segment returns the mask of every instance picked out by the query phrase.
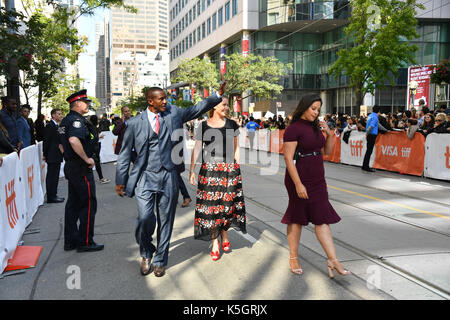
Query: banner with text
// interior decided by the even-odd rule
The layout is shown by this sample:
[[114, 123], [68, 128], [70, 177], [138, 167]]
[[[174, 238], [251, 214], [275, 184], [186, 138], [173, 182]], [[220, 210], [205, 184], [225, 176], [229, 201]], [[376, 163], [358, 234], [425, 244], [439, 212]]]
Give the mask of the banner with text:
[[[340, 154], [341, 163], [359, 166], [362, 166], [364, 157], [367, 149], [367, 142], [365, 136], [365, 132], [361, 132], [353, 130], [350, 135], [348, 140], [348, 144], [344, 142], [341, 142], [341, 156]], [[377, 145], [375, 144], [374, 150], [371, 155], [369, 166], [372, 167], [374, 162], [375, 154], [375, 150], [377, 149]]]
[[25, 188], [25, 197], [27, 205], [27, 221], [26, 226], [30, 223], [39, 206], [43, 204], [44, 200], [44, 197], [41, 185], [41, 173], [39, 161], [38, 156], [38, 149], [36, 145], [32, 145], [20, 151], [20, 155], [19, 166], [21, 173], [22, 182], [24, 182]]
[[18, 243], [24, 231], [27, 224], [27, 217], [25, 181], [21, 175], [21, 171], [20, 163], [17, 153], [14, 152], [3, 158], [3, 163], [0, 169], [0, 275], [6, 267], [8, 260], [12, 258]]
[[377, 137], [376, 144], [376, 154], [373, 166], [374, 168], [398, 172], [402, 174], [408, 174], [422, 176], [424, 169], [425, 147], [425, 137], [417, 132], [412, 140], [408, 138], [405, 132], [388, 132]]

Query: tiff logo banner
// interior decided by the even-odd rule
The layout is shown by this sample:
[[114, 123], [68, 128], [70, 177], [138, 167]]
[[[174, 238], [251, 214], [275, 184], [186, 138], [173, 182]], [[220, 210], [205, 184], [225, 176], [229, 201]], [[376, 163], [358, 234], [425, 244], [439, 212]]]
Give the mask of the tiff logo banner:
[[11, 228], [12, 230], [16, 226], [19, 218], [15, 198], [16, 200], [16, 195], [14, 187], [14, 179], [5, 185], [6, 202], [6, 206], [8, 221]]
[[34, 170], [34, 165], [31, 165], [31, 166], [27, 168], [27, 177], [30, 193], [30, 199], [33, 198], [33, 185], [34, 175], [33, 168]]
[[354, 140], [350, 140], [350, 144], [351, 154], [352, 156], [361, 157], [362, 157], [363, 141], [361, 140], [356, 141]]
[[450, 169], [450, 146], [447, 146], [446, 149], [446, 153], [444, 154], [446, 159], [446, 160], [445, 164], [447, 169]]

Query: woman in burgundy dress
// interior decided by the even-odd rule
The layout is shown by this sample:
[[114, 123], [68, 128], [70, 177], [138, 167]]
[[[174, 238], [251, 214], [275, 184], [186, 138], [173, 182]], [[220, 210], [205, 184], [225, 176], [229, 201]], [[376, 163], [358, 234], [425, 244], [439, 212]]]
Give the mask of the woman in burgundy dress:
[[[310, 222], [314, 224], [316, 235], [328, 258], [327, 263], [329, 276], [333, 278], [333, 269], [343, 276], [351, 273], [344, 269], [337, 258], [332, 236], [329, 224], [340, 222], [340, 218], [329, 202], [322, 155], [331, 153], [333, 146], [332, 132], [324, 121], [319, 122], [318, 118], [322, 104], [321, 98], [315, 94], [310, 94], [303, 97], [292, 115], [292, 119], [284, 134], [284, 155], [286, 166], [285, 184], [289, 197], [288, 207], [281, 222], [287, 225], [287, 237], [290, 249], [290, 270], [296, 274], [303, 274], [302, 269], [298, 261], [298, 251], [302, 226], [306, 226]], [[326, 140], [321, 131], [326, 133]]]

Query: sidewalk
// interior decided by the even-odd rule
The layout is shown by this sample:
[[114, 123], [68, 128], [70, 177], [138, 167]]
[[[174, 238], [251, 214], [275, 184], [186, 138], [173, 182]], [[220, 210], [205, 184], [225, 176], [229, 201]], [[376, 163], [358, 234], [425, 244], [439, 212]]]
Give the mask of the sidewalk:
[[[389, 299], [393, 298], [377, 290], [369, 290], [365, 281], [356, 274], [344, 278], [336, 275], [336, 281], [328, 278], [325, 258], [309, 248], [302, 246], [300, 259], [305, 274], [299, 277], [291, 273], [288, 267], [288, 251], [283, 226], [272, 227], [279, 222], [278, 218], [249, 202], [246, 203], [248, 218], [248, 233], [244, 235], [230, 230], [231, 252], [222, 255], [219, 261], [213, 263], [209, 254], [209, 242], [194, 240], [193, 233], [194, 200], [188, 208], [178, 208], [172, 237], [168, 268], [165, 276], [159, 279], [152, 274], [143, 278], [139, 273], [140, 260], [138, 248], [134, 238], [134, 226], [137, 217], [135, 199], [120, 198], [115, 194], [113, 181], [107, 185], [96, 184], [97, 190], [98, 208], [95, 224], [95, 242], [106, 244], [102, 252], [79, 253], [75, 251], [63, 252], [63, 228], [64, 204], [45, 204], [41, 206], [29, 228], [40, 229], [40, 233], [24, 234], [24, 245], [41, 245], [43, 249], [36, 268], [26, 270], [21, 274], [7, 276], [0, 280], [0, 299], [157, 299], [222, 300], [261, 299], [274, 300], [357, 299]], [[115, 167], [113, 163], [103, 165], [104, 176], [114, 180]], [[67, 180], [60, 179], [59, 195], [67, 197]], [[338, 247], [338, 254], [343, 260], [352, 258], [350, 253]], [[190, 195], [194, 195], [193, 187], [187, 184]], [[309, 241], [306, 234], [304, 244]]]

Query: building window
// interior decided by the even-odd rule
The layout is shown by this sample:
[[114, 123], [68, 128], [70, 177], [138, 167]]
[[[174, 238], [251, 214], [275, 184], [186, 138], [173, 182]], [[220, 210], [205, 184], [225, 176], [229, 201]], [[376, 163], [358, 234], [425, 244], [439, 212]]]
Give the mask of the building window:
[[218, 12], [218, 26], [220, 27], [223, 23], [223, 7], [219, 9]]
[[238, 11], [238, 0], [233, 0], [232, 16], [233, 16], [237, 15]]
[[217, 26], [217, 15], [215, 12], [212, 16], [212, 29], [213, 31], [216, 30]]
[[227, 22], [230, 18], [230, 1], [228, 1], [225, 5], [225, 22]]
[[202, 12], [205, 11], [206, 7], [206, 0], [202, 0]]
[[197, 2], [197, 16], [199, 16], [201, 12], [200, 1], [200, 0]]
[[193, 40], [193, 45], [197, 44], [196, 43], [196, 39], [197, 41], [196, 36], [196, 30], [194, 30], [192, 34]]
[[207, 34], [209, 35], [211, 32], [211, 18], [208, 18], [207, 23]]
[[206, 26], [204, 22], [202, 25], [202, 38], [203, 40], [206, 36]]
[[196, 18], [196, 6], [195, 3], [192, 9], [193, 22]]
[[200, 42], [201, 38], [200, 27], [198, 27], [197, 30], [197, 41]]

